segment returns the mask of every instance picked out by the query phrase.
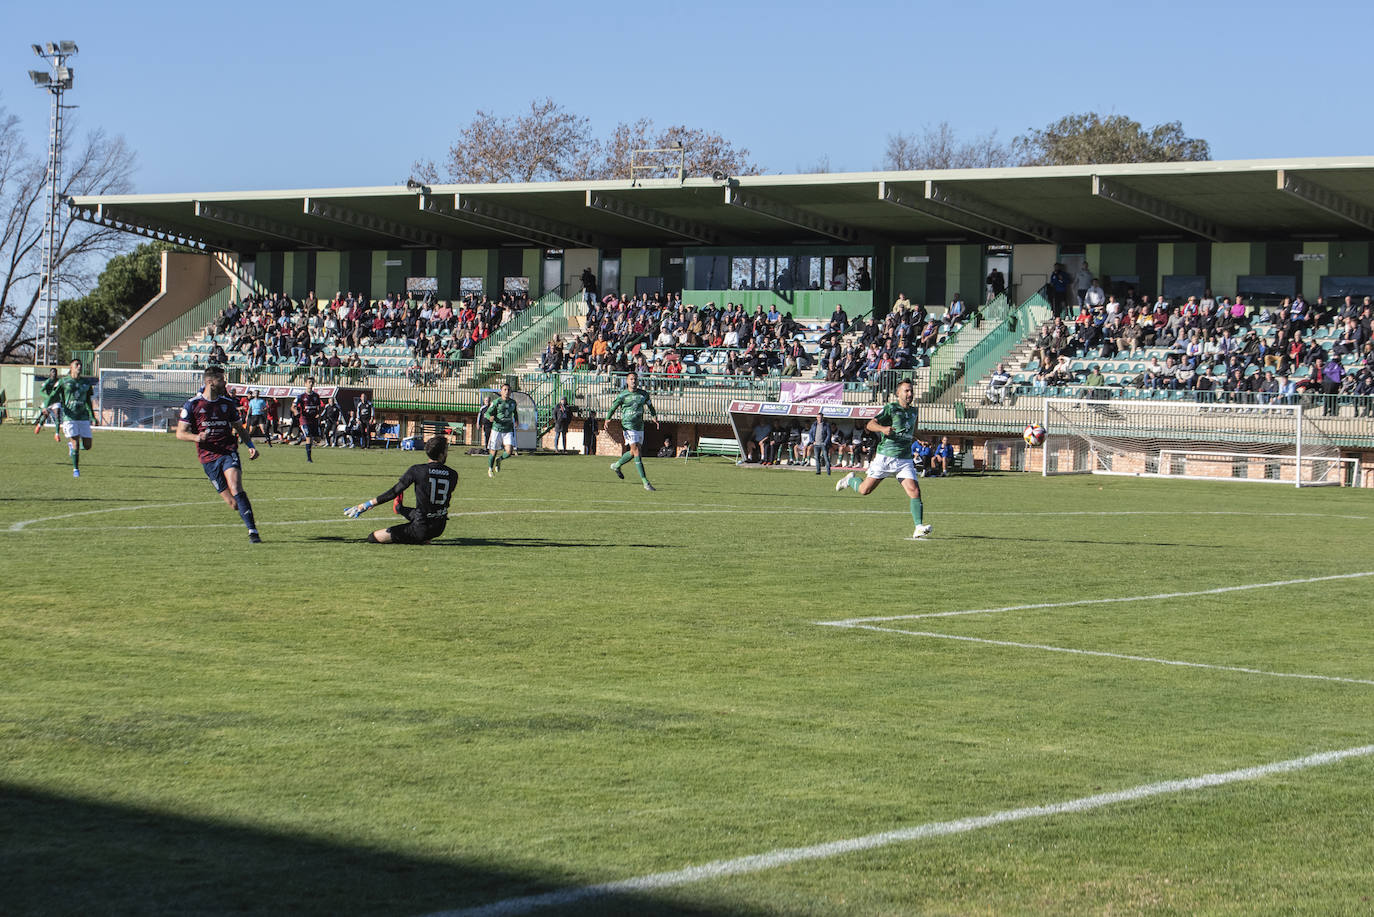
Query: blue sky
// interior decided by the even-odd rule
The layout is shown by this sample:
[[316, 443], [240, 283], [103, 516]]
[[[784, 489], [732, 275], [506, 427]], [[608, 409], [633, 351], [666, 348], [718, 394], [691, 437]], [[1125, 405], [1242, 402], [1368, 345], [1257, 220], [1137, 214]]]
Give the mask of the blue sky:
[[888, 136], [946, 122], [965, 140], [994, 131], [1004, 140], [1077, 111], [1119, 112], [1148, 125], [1179, 119], [1188, 135], [1209, 140], [1214, 159], [1374, 154], [1374, 128], [1359, 60], [1361, 43], [1374, 31], [1374, 6], [1359, 2], [1142, 3], [880, 2], [759, 4], [704, 2], [658, 6], [640, 0], [583, 5], [543, 3], [274, 3], [67, 2], [60, 4], [12, 4], [4, 15], [0, 104], [21, 118], [32, 150], [45, 148], [48, 96], [32, 87], [25, 71], [41, 66], [29, 43], [71, 38], [80, 44], [74, 102], [81, 123], [124, 135], [140, 157], [135, 189], [143, 193], [381, 185], [403, 183], [415, 158], [438, 158], [479, 107], [505, 116], [546, 95], [591, 121], [598, 134], [639, 116], [720, 131], [772, 172], [803, 171], [825, 157], [836, 172], [877, 168]]

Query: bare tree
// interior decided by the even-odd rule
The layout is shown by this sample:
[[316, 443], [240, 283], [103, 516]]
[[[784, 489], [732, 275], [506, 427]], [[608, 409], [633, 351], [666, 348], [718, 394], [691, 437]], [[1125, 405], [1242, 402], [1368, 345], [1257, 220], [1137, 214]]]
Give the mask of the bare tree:
[[[565, 110], [550, 98], [530, 102], [529, 112], [515, 117], [499, 118], [492, 113], [479, 110], [473, 120], [459, 132], [458, 140], [451, 146], [443, 163], [443, 177], [454, 183], [478, 183], [556, 181], [578, 178], [572, 166], [593, 144], [588, 120]], [[417, 161], [413, 167], [417, 178], [427, 181], [438, 181], [442, 173], [433, 161]]]
[[1001, 167], [1013, 164], [1012, 152], [997, 140], [996, 131], [967, 142], [959, 141], [947, 121], [933, 127], [927, 126], [918, 134], [897, 133], [889, 135], [882, 168], [895, 171]]
[[[464, 183], [630, 178], [631, 155], [634, 150], [673, 148], [679, 143], [685, 152], [686, 175], [699, 176], [720, 172], [732, 175], [757, 174], [761, 169], [749, 158], [749, 150], [736, 147], [717, 133], [678, 124], [659, 130], [649, 118], [620, 123], [604, 141], [593, 138], [587, 119], [571, 114], [548, 98], [531, 103], [529, 114], [514, 118], [500, 118], [482, 110], [460, 131], [458, 141], [450, 148], [448, 157], [442, 164], [418, 160], [413, 167], [414, 177], [427, 182], [448, 181]], [[663, 156], [664, 174], [676, 173], [677, 161]]]
[[[0, 273], [0, 362], [9, 361], [33, 347], [37, 330], [30, 323], [41, 294], [41, 248], [45, 223], [46, 159], [29, 155], [19, 130], [19, 121], [0, 108]], [[70, 140], [74, 132], [63, 133], [64, 176], [60, 195], [62, 199], [76, 195], [125, 193], [131, 189], [135, 158], [122, 137], [110, 137], [99, 129], [88, 134], [77, 148]], [[117, 230], [77, 221], [61, 214], [55, 267], [59, 282], [57, 296], [83, 293], [90, 287], [100, 266], [111, 256], [129, 248], [126, 236]]]

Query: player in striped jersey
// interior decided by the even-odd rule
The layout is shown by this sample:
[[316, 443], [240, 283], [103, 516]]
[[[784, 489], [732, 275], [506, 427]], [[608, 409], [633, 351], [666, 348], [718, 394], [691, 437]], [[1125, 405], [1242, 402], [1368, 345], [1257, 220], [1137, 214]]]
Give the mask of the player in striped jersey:
[[250, 501], [241, 484], [241, 465], [237, 449], [240, 440], [247, 447], [250, 461], [258, 458], [258, 452], [240, 419], [237, 401], [228, 395], [224, 372], [221, 367], [212, 365], [204, 370], [204, 389], [182, 406], [176, 434], [177, 439], [196, 443], [198, 456], [207, 476], [224, 501], [238, 512], [247, 528], [250, 542], [261, 543]]

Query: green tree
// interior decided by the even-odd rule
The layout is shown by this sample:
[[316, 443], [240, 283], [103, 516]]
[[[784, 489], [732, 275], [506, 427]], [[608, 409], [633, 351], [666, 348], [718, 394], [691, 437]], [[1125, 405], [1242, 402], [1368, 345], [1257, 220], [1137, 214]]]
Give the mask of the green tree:
[[1067, 115], [1042, 129], [1034, 129], [1012, 141], [1017, 164], [1029, 166], [1188, 161], [1204, 161], [1210, 159], [1209, 145], [1205, 140], [1187, 137], [1180, 122], [1176, 121], [1145, 128], [1139, 122], [1122, 115], [1102, 116], [1094, 112]]
[[144, 243], [130, 252], [111, 258], [97, 279], [94, 289], [85, 296], [60, 301], [58, 312], [59, 348], [65, 360], [73, 350], [93, 349], [161, 291], [161, 255], [163, 251], [182, 251], [186, 250], [166, 243]]

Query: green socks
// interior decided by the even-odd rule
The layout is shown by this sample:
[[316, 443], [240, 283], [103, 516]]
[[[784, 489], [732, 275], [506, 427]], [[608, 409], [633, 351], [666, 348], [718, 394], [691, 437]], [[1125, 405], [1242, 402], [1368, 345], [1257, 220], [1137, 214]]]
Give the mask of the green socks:
[[619, 460], [615, 463], [615, 467], [619, 468], [633, 460], [634, 458], [633, 453], [626, 451], [628, 452], [623, 453]]
[[910, 498], [910, 511], [914, 521], [917, 526], [921, 525], [923, 517], [923, 507], [921, 498]]
[[69, 446], [69, 456], [74, 470], [79, 469], [79, 460], [80, 446], [75, 447]]
[[640, 478], [643, 483], [648, 483], [642, 459], [635, 457], [634, 462], [636, 470]]
[[857, 475], [852, 475], [849, 480], [847, 487], [858, 494], [861, 482], [861, 478]]

